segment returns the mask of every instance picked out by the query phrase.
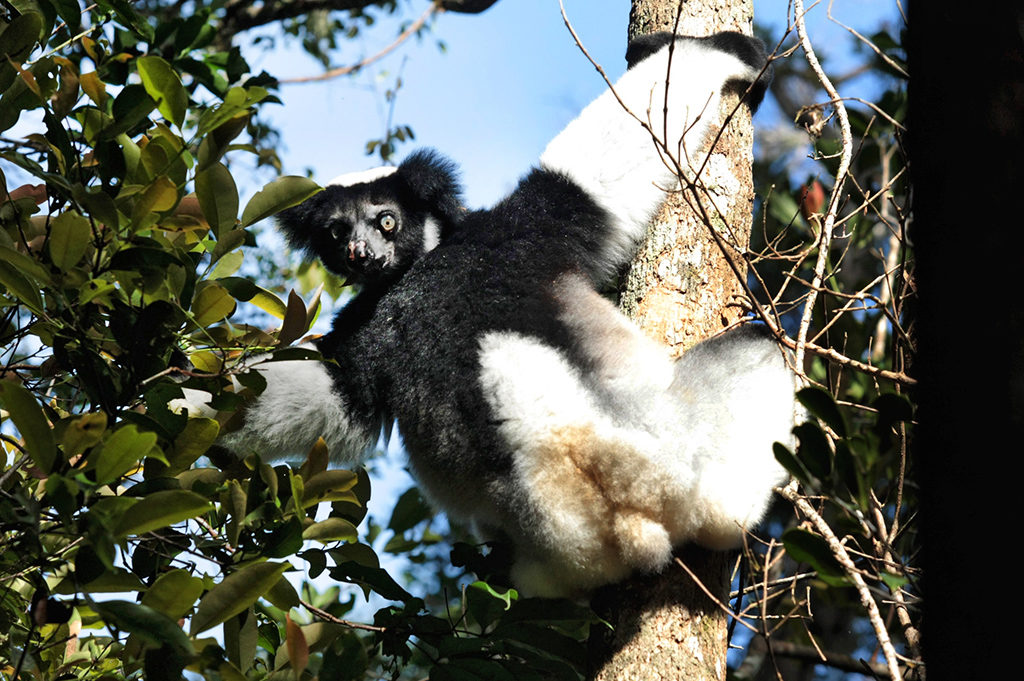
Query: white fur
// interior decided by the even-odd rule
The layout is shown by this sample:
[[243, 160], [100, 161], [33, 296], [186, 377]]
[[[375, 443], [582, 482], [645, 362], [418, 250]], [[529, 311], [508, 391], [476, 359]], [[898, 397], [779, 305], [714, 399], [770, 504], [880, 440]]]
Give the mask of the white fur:
[[[726, 80], [744, 77], [752, 79], [758, 74], [735, 56], [711, 48], [702, 42], [676, 41], [670, 70], [667, 49], [660, 50], [627, 71], [613, 87], [593, 102], [548, 145], [540, 160], [544, 167], [564, 173], [588, 191], [615, 219], [620, 236], [606, 246], [609, 262], [625, 262], [642, 236], [653, 213], [664, 201], [666, 192], [677, 187], [676, 169], [670, 158], [677, 160], [684, 172], [699, 167], [707, 135], [718, 118], [721, 89]], [[666, 88], [668, 92], [666, 120], [665, 114]], [[649, 123], [650, 131], [644, 129], [641, 123]]]
[[326, 185], [350, 186], [358, 184], [371, 182], [380, 178], [389, 176], [397, 171], [397, 167], [393, 166], [381, 166], [360, 171], [352, 172], [340, 175], [329, 181]]
[[[351, 421], [345, 401], [335, 390], [330, 375], [322, 362], [307, 360], [265, 361], [268, 356], [260, 356], [250, 363], [251, 370], [259, 371], [266, 380], [266, 390], [245, 408], [243, 425], [237, 430], [224, 434], [218, 443], [242, 455], [255, 451], [268, 460], [301, 460], [321, 436], [325, 439], [332, 461], [343, 464], [358, 462], [377, 437], [378, 433], [368, 431]], [[313, 345], [304, 345], [308, 349], [313, 349]]]
[[[668, 563], [673, 547], [697, 536], [705, 515], [696, 496], [702, 464], [694, 460], [691, 442], [681, 438], [669, 413], [635, 424], [623, 423], [617, 408], [609, 412], [581, 375], [560, 351], [534, 338], [508, 332], [493, 332], [481, 338], [480, 379], [484, 394], [504, 439], [513, 449], [515, 482], [527, 496], [536, 515], [531, 524], [531, 536], [512, 573], [517, 584], [528, 593], [547, 596], [571, 595], [624, 577], [634, 571], [657, 571]], [[643, 393], [642, 402], [672, 404], [673, 399], [664, 392], [669, 383], [664, 373], [645, 385], [642, 377], [617, 397], [628, 400]]]
[[512, 575], [517, 585], [530, 595], [571, 596], [622, 578], [635, 571], [657, 571], [670, 561], [672, 548], [690, 540], [718, 550], [741, 545], [743, 533], [760, 521], [771, 499], [772, 490], [787, 474], [773, 458], [772, 443], [792, 440], [794, 378], [777, 350], [767, 340], [729, 348], [728, 362], [720, 367], [705, 351], [676, 364], [596, 294], [578, 297], [572, 293], [573, 279], [566, 276], [560, 299], [570, 301], [560, 317], [588, 341], [582, 349], [594, 364], [594, 374], [582, 375], [563, 352], [535, 338], [511, 332], [489, 332], [480, 339], [480, 384], [489, 409], [513, 455], [514, 486], [527, 496], [532, 515], [529, 537], [516, 538], [519, 551]]
[[440, 227], [436, 220], [428, 216], [425, 220], [423, 228], [423, 251], [428, 252], [434, 249], [440, 243]]

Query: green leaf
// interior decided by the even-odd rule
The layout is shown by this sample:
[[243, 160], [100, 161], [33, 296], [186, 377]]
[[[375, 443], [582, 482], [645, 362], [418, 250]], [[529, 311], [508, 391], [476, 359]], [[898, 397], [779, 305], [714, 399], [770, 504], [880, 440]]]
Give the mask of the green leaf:
[[815, 569], [822, 580], [833, 586], [847, 586], [848, 582], [845, 572], [832, 552], [824, 538], [808, 531], [797, 528], [791, 528], [783, 534], [782, 539], [788, 554], [797, 561], [809, 564]]
[[807, 422], [797, 426], [793, 430], [798, 439], [797, 456], [811, 474], [821, 480], [826, 480], [832, 468], [832, 453], [827, 436], [821, 428], [814, 422]]
[[61, 444], [67, 457], [72, 457], [80, 454], [100, 441], [107, 428], [108, 418], [105, 412], [96, 412], [83, 415], [74, 419], [65, 427], [61, 439]]
[[95, 467], [97, 484], [106, 484], [116, 480], [128, 471], [137, 466], [156, 444], [157, 436], [151, 432], [140, 432], [134, 424], [126, 424], [115, 431], [103, 445], [101, 450], [92, 454], [89, 458], [90, 466]]
[[242, 226], [246, 227], [299, 203], [321, 190], [320, 186], [308, 178], [296, 176], [284, 176], [269, 183], [254, 195], [247, 204], [242, 215]]
[[801, 404], [805, 407], [816, 417], [820, 419], [840, 437], [846, 437], [848, 430], [845, 419], [834, 399], [830, 393], [818, 387], [809, 387], [801, 390], [797, 393], [797, 397]]
[[192, 303], [192, 312], [198, 325], [202, 327], [206, 327], [227, 317], [235, 311], [235, 302], [226, 289], [216, 283], [210, 282], [198, 292]]
[[52, 429], [39, 404], [33, 394], [19, 384], [3, 380], [0, 384], [0, 400], [25, 442], [25, 447], [35, 466], [45, 473], [50, 473], [57, 456], [57, 451]]
[[155, 178], [136, 198], [132, 212], [133, 230], [137, 232], [149, 227], [156, 222], [156, 217], [146, 218], [152, 213], [161, 213], [169, 211], [177, 205], [180, 195], [177, 187], [172, 180], [164, 175]]
[[466, 590], [466, 611], [480, 627], [487, 627], [499, 618], [510, 608], [513, 601], [514, 591], [499, 592], [485, 582], [479, 580], [469, 585]]
[[264, 597], [273, 605], [282, 610], [287, 611], [294, 607], [300, 606], [301, 602], [298, 594], [288, 579], [282, 575], [276, 583], [267, 592]]
[[148, 606], [128, 601], [115, 600], [92, 603], [92, 607], [104, 620], [107, 624], [140, 636], [158, 646], [167, 644], [183, 655], [192, 655], [195, 651], [189, 638], [174, 619]]
[[302, 533], [302, 539], [307, 540], [313, 540], [325, 543], [336, 541], [356, 541], [358, 537], [358, 529], [350, 522], [338, 517], [330, 517], [305, 528]]
[[120, 518], [113, 529], [113, 533], [118, 536], [138, 535], [158, 529], [198, 516], [211, 510], [213, 506], [207, 499], [190, 491], [178, 489], [155, 492], [144, 497]]
[[404, 492], [396, 503], [387, 528], [399, 535], [423, 521], [434, 516], [433, 511], [421, 495], [418, 488], [414, 486]]
[[243, 611], [274, 587], [283, 573], [291, 567], [288, 563], [263, 562], [248, 565], [225, 578], [222, 582], [211, 589], [201, 600], [191, 623], [190, 632], [193, 636], [221, 623]]
[[137, 61], [137, 68], [144, 87], [149, 95], [157, 101], [160, 113], [169, 121], [180, 128], [184, 122], [185, 114], [188, 102], [188, 95], [178, 75], [170, 64], [158, 56], [142, 56]]
[[890, 590], [894, 592], [898, 590], [910, 582], [906, 577], [882, 571], [880, 577]]
[[51, 227], [48, 246], [51, 259], [56, 266], [62, 270], [67, 270], [75, 266], [80, 260], [87, 249], [92, 232], [88, 220], [74, 211], [67, 211], [57, 216], [51, 223]]
[[187, 469], [202, 455], [206, 453], [219, 434], [220, 424], [215, 420], [207, 418], [190, 418], [182, 431], [175, 439], [172, 451], [168, 459], [172, 470], [171, 474]]
[[162, 613], [175, 620], [185, 616], [202, 593], [204, 586], [202, 579], [191, 576], [186, 570], [178, 569], [163, 574], [146, 591], [142, 598], [142, 604]]
[[812, 483], [813, 477], [786, 446], [781, 443], [775, 442], [773, 445], [773, 451], [775, 459], [779, 463], [792, 475], [803, 483], [808, 484]]
[[21, 273], [4, 260], [0, 260], [0, 284], [4, 287], [11, 302], [24, 305], [37, 315], [42, 315], [44, 311], [43, 299], [38, 288], [34, 285]]
[[329, 470], [313, 476], [304, 482], [302, 505], [305, 508], [324, 501], [334, 501], [353, 500], [354, 496], [350, 490], [354, 487], [357, 481], [357, 475], [351, 471], [343, 470]]
[[222, 163], [216, 163], [197, 173], [195, 180], [195, 191], [204, 215], [218, 240], [222, 233], [229, 231], [234, 227], [237, 221], [239, 202], [237, 186], [229, 170]]

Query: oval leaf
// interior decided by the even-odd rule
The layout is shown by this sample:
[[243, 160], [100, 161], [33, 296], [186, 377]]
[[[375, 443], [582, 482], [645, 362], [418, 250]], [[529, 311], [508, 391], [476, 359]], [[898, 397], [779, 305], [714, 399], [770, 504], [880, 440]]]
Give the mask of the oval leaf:
[[286, 563], [263, 562], [249, 565], [230, 575], [206, 594], [201, 600], [190, 626], [190, 632], [193, 636], [221, 623], [245, 610], [275, 585], [282, 574], [291, 567]]
[[338, 517], [329, 517], [306, 528], [301, 535], [304, 540], [314, 540], [324, 543], [336, 541], [356, 541], [358, 537], [358, 529], [350, 522]]
[[61, 443], [67, 457], [71, 457], [80, 454], [86, 449], [93, 446], [99, 442], [106, 431], [108, 420], [106, 413], [102, 412], [83, 414], [69, 423], [62, 434]]
[[187, 490], [166, 490], [147, 495], [132, 507], [131, 511], [120, 518], [113, 530], [115, 535], [121, 537], [140, 534], [165, 527], [200, 515], [210, 510], [213, 506], [207, 499]]
[[157, 103], [157, 108], [166, 119], [180, 128], [184, 121], [188, 100], [188, 95], [178, 75], [168, 62], [157, 56], [143, 56], [136, 61], [139, 74], [146, 91]]
[[302, 505], [306, 508], [314, 504], [326, 501], [350, 500], [355, 497], [350, 491], [357, 481], [357, 475], [351, 471], [343, 470], [330, 470], [315, 475], [304, 481]]
[[271, 182], [253, 196], [247, 204], [242, 215], [242, 226], [246, 227], [272, 215], [286, 208], [296, 205], [320, 190], [320, 186], [308, 178], [296, 176], [284, 176]]
[[114, 432], [97, 453], [91, 454], [89, 458], [90, 464], [95, 467], [97, 483], [106, 484], [114, 481], [137, 465], [156, 445], [157, 435], [151, 432], [140, 432], [134, 424], [127, 424]]
[[782, 539], [788, 554], [795, 560], [811, 565], [825, 582], [834, 586], [841, 586], [846, 584], [847, 580], [844, 570], [832, 553], [825, 539], [820, 536], [798, 528], [793, 528], [788, 530], [783, 534]]
[[304, 671], [308, 663], [309, 653], [309, 647], [301, 629], [297, 624], [292, 621], [289, 614], [286, 614], [286, 647], [289, 660], [296, 679], [300, 678], [301, 673]]
[[202, 212], [219, 240], [221, 234], [233, 228], [237, 220], [239, 204], [238, 189], [230, 172], [222, 163], [216, 163], [196, 174], [195, 188]]
[[208, 283], [196, 296], [192, 304], [192, 310], [196, 323], [202, 327], [208, 326], [225, 318], [233, 313], [236, 305], [234, 300], [225, 288], [215, 283]]
[[83, 256], [89, 244], [91, 230], [88, 220], [74, 211], [66, 211], [55, 218], [51, 223], [51, 227], [48, 246], [51, 259], [58, 268], [66, 270], [75, 266]]
[[16, 383], [4, 381], [0, 383], [0, 400], [25, 442], [26, 450], [36, 467], [45, 473], [51, 472], [57, 453], [53, 432], [37, 400], [27, 389]]
[[93, 603], [92, 607], [104, 620], [107, 624], [142, 637], [158, 646], [168, 644], [183, 655], [192, 655], [195, 651], [189, 638], [176, 622], [166, 615], [147, 606], [129, 601], [114, 600]]
[[846, 421], [832, 395], [823, 389], [816, 387], [809, 387], [801, 390], [797, 393], [798, 401], [815, 416], [820, 419], [840, 437], [845, 437], [847, 433]]
[[160, 576], [150, 588], [143, 594], [142, 604], [160, 612], [175, 620], [181, 618], [191, 610], [192, 606], [202, 593], [204, 585], [202, 579], [190, 575], [186, 570], [178, 569], [166, 573]]

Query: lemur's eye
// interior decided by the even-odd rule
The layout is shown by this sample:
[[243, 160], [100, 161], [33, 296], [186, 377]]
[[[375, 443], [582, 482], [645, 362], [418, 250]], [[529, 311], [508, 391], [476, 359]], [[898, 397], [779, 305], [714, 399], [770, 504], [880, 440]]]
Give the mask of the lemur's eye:
[[381, 229], [386, 232], [392, 232], [397, 226], [397, 220], [393, 214], [389, 212], [383, 212], [378, 217], [378, 223]]

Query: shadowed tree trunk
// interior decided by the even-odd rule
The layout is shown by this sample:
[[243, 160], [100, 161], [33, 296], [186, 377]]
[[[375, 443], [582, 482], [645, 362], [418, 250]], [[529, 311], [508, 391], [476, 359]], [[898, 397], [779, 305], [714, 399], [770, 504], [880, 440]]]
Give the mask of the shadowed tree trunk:
[[[746, 266], [741, 254], [748, 244], [752, 217], [752, 130], [748, 110], [739, 108], [719, 140], [697, 183], [672, 196], [654, 221], [623, 285], [621, 307], [653, 338], [670, 346], [677, 354], [730, 325], [742, 314], [738, 301], [743, 289], [734, 268], [745, 274]], [[594, 598], [594, 607], [615, 629], [595, 635], [590, 643], [590, 677], [599, 681], [618, 679], [666, 680], [671, 679], [717, 680], [726, 678], [728, 615], [703, 591], [677, 562], [658, 575], [638, 577], [603, 590]], [[752, 33], [751, 0], [691, 0], [680, 3], [675, 0], [632, 0], [629, 37], [674, 28], [682, 35], [705, 35], [724, 30]], [[687, 546], [677, 554], [719, 603], [727, 603], [734, 555]], [[730, 96], [723, 99], [722, 119], [735, 108], [739, 98]], [[731, 244], [724, 255], [720, 243]]]

